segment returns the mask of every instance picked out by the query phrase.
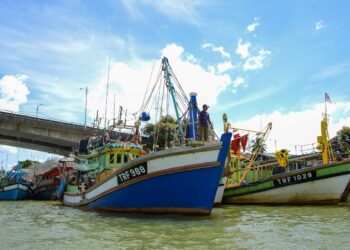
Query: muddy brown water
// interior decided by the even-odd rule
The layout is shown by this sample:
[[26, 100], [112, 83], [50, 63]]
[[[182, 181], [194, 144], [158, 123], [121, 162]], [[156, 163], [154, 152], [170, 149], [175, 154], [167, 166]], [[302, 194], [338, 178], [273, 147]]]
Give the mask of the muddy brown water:
[[350, 249], [350, 203], [336, 206], [224, 206], [220, 208], [214, 208], [211, 216], [198, 217], [178, 215], [122, 214], [104, 213], [88, 211], [66, 207], [50, 201], [0, 201], [0, 249], [145, 249]]

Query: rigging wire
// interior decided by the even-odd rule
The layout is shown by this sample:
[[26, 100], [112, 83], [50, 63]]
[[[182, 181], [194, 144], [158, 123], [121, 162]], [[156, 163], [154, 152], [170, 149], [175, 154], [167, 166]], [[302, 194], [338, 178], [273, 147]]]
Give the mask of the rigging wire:
[[[156, 107], [156, 119], [154, 120], [158, 121], [158, 112], [160, 110], [159, 105], [162, 106], [160, 102], [159, 102], [161, 90], [162, 84], [159, 84], [159, 86], [156, 94], [156, 98], [154, 100], [158, 99], [156, 100], [158, 101], [154, 104], [158, 105]], [[158, 142], [160, 132], [159, 134], [159, 126], [156, 124], [155, 123], [155, 127], [154, 140], [153, 146], [154, 148], [157, 142]], [[160, 117], [159, 117], [160, 120], [162, 118]], [[160, 111], [159, 114], [160, 116]]]
[[[169, 115], [169, 96], [170, 92], [168, 90], [166, 93], [166, 116], [168, 119]], [[165, 139], [165, 144], [167, 148], [168, 145], [169, 129], [169, 122], [166, 123]]]
[[[162, 88], [162, 92], [160, 106], [161, 104], [160, 111], [160, 119], [162, 119], [163, 115], [163, 107], [164, 97], [165, 93], [164, 95], [165, 90], [165, 86], [163, 83]], [[165, 122], [167, 123], [166, 119]], [[165, 140], [166, 142], [166, 139]], [[166, 144], [165, 145], [166, 147]]]
[[179, 88], [179, 90], [180, 90], [182, 94], [189, 103], [189, 101], [187, 97], [186, 94], [183, 89], [181, 85], [180, 84], [180, 83], [175, 74], [171, 66], [169, 64], [171, 75], [172, 75], [175, 82]]
[[152, 97], [157, 84], [159, 83], [159, 80], [162, 74], [161, 75], [162, 71], [161, 68], [160, 68], [157, 75], [155, 83], [149, 96], [147, 100], [143, 105], [140, 110], [140, 112], [145, 111], [148, 105], [150, 100]]
[[154, 70], [155, 66], [157, 62], [156, 60], [153, 64], [151, 73], [149, 77], [148, 83], [146, 89], [142, 102], [141, 109], [142, 111], [142, 107], [144, 106], [145, 99], [147, 95], [148, 91], [150, 85]]
[[[177, 101], [176, 105], [178, 109], [180, 115], [179, 119], [184, 121], [177, 126], [184, 128], [186, 128], [181, 130], [187, 131], [188, 121], [185, 121], [187, 117], [189, 110], [189, 99], [185, 93], [182, 87], [171, 66], [169, 65], [168, 75], [165, 71], [163, 63], [159, 67], [153, 86], [151, 85], [151, 81], [154, 75], [156, 62], [153, 65], [151, 74], [149, 78], [145, 94], [142, 101], [142, 105], [139, 112], [147, 111], [151, 111], [154, 106], [155, 112], [155, 121], [161, 120], [165, 112], [167, 115], [163, 117], [169, 116], [170, 96], [170, 87], [168, 81], [168, 77], [172, 77], [171, 78], [173, 85], [174, 91], [174, 95]], [[181, 128], [178, 128], [173, 131], [169, 126], [170, 125], [166, 119], [165, 139], [164, 137], [166, 148], [169, 144], [169, 133], [174, 134], [171, 144], [181, 144], [182, 142], [179, 132]], [[157, 146], [154, 144], [158, 143], [159, 138], [160, 126], [159, 127], [156, 122], [154, 129], [153, 140], [153, 150]]]

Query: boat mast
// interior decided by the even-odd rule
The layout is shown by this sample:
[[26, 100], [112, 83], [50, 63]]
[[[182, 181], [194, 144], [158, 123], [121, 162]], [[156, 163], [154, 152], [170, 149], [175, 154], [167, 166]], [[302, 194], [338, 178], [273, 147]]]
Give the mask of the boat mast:
[[106, 97], [105, 110], [105, 114], [104, 129], [108, 128], [107, 127], [107, 109], [108, 101], [109, 85], [110, 70], [111, 54], [111, 49], [110, 52], [109, 56], [108, 71], [107, 79], [106, 90]]
[[333, 152], [332, 145], [330, 141], [328, 130], [328, 121], [327, 106], [327, 102], [330, 102], [330, 98], [328, 94], [326, 92], [325, 94], [325, 111], [324, 116], [321, 122], [321, 136], [317, 136], [317, 141], [320, 145], [319, 148], [322, 152], [322, 158], [323, 164], [327, 164], [335, 161], [335, 158]]
[[175, 110], [176, 116], [176, 117], [178, 124], [179, 132], [181, 140], [182, 141], [184, 134], [182, 127], [182, 126], [179, 113], [178, 106], [175, 93], [175, 89], [172, 83], [171, 79], [171, 75], [169, 71], [169, 63], [167, 58], [165, 57], [164, 56], [162, 60], [163, 68], [164, 72], [165, 70], [165, 79], [169, 90], [171, 94]]

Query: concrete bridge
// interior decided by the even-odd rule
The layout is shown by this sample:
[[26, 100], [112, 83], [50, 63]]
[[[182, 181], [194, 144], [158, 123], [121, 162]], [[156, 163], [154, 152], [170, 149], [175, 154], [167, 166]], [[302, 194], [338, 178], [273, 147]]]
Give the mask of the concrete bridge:
[[[70, 153], [76, 148], [80, 140], [92, 135], [99, 135], [103, 133], [102, 129], [87, 127], [81, 124], [77, 124], [53, 120], [10, 112], [4, 111], [0, 111], [0, 144], [5, 145], [30, 149], [67, 156]], [[130, 136], [129, 134], [113, 132], [111, 137], [125, 139]]]

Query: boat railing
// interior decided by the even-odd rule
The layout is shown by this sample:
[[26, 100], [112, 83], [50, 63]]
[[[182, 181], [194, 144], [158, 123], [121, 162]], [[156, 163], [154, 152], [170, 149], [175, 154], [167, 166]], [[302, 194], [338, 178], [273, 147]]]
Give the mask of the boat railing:
[[[278, 161], [271, 161], [267, 162], [256, 162], [247, 169], [248, 164], [238, 169], [231, 169], [232, 177], [238, 181], [245, 173], [251, 173], [246, 177], [250, 179], [249, 181], [255, 182], [273, 175], [273, 167], [278, 166]], [[322, 164], [322, 161], [320, 157], [320, 153], [311, 154], [299, 156], [295, 156], [289, 159], [289, 163], [285, 170], [286, 173], [307, 168], [316, 166]]]
[[303, 155], [314, 154], [320, 152], [320, 150], [318, 148], [319, 144], [317, 143], [309, 143], [311, 144], [295, 145], [294, 146], [295, 150], [295, 154], [298, 155]]
[[[307, 166], [304, 167], [319, 165], [320, 162], [322, 162], [322, 160], [317, 158], [318, 157], [320, 157], [320, 153], [317, 153], [316, 151], [316, 153], [304, 155], [297, 156], [290, 158], [289, 159], [289, 163], [309, 161], [311, 163]], [[258, 162], [251, 166], [250, 170], [257, 170], [263, 168], [277, 166], [278, 164], [277, 160], [275, 161], [263, 162], [262, 164]], [[244, 167], [243, 167], [240, 169], [233, 170], [233, 172], [245, 171], [248, 170]], [[314, 163], [313, 161], [312, 163], [312, 159], [315, 159]]]

